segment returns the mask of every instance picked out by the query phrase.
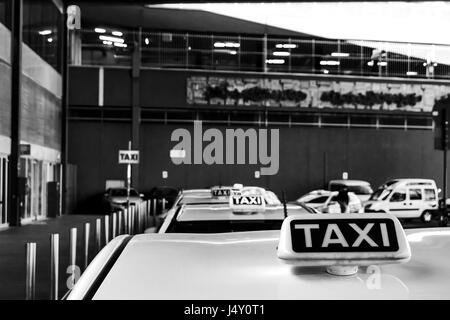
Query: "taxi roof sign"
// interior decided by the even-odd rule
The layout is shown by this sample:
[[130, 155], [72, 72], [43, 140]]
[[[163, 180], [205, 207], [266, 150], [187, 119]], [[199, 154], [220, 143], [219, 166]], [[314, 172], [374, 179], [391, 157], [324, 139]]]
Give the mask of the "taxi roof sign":
[[259, 195], [249, 195], [245, 196], [234, 194], [230, 196], [229, 201], [230, 208], [235, 212], [256, 212], [265, 211], [265, 201], [263, 197]]
[[212, 197], [229, 197], [231, 194], [232, 188], [228, 187], [215, 187], [211, 188], [211, 193]]
[[302, 266], [364, 266], [376, 264], [383, 264], [405, 262], [411, 258], [411, 252], [403, 229], [397, 218], [389, 214], [373, 213], [365, 213], [361, 214], [338, 214], [291, 216], [285, 219], [282, 226], [277, 253], [279, 258]]

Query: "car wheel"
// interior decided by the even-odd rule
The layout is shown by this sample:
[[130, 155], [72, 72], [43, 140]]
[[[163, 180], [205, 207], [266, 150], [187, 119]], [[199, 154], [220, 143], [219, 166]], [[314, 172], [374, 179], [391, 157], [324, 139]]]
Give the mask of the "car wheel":
[[427, 223], [429, 223], [430, 222], [432, 218], [432, 214], [431, 212], [427, 210], [422, 213], [421, 218], [422, 222]]

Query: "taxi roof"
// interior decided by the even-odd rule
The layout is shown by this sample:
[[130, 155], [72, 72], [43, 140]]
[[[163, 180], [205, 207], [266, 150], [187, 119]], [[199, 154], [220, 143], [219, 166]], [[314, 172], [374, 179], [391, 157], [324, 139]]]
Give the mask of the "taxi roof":
[[[234, 212], [227, 202], [226, 204], [209, 204], [187, 205], [180, 208], [176, 220], [181, 222], [184, 221], [206, 221], [241, 220], [282, 220], [285, 218], [283, 205], [271, 206], [266, 206], [264, 211], [250, 213]], [[311, 214], [301, 207], [289, 205], [287, 208], [288, 215], [299, 214]]]
[[[371, 269], [361, 267], [356, 275], [344, 277], [334, 276], [326, 273], [324, 267], [301, 267], [289, 264], [277, 258], [277, 246], [279, 242], [279, 231], [259, 231], [216, 234], [147, 234], [134, 236], [125, 248], [94, 294], [93, 299], [180, 299], [191, 300], [200, 299], [207, 300], [216, 299], [239, 300], [292, 299], [448, 299], [450, 295], [450, 259], [448, 252], [450, 232], [447, 228], [432, 229], [405, 229], [413, 254], [411, 259], [408, 263], [377, 266]], [[374, 281], [374, 276], [380, 276], [378, 280]], [[375, 268], [379, 273], [374, 274]]]

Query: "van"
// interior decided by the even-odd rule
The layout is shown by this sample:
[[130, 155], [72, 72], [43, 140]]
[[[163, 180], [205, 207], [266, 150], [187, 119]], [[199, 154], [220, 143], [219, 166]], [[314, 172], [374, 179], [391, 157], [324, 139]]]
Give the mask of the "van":
[[364, 205], [365, 212], [383, 212], [390, 213], [399, 218], [406, 219], [412, 219], [419, 218], [424, 222], [430, 222], [434, 213], [438, 208], [438, 195], [439, 191], [434, 180], [426, 179], [394, 179], [388, 181], [375, 191], [370, 198]]
[[369, 182], [360, 180], [331, 180], [328, 185], [328, 191], [340, 191], [345, 188], [350, 192], [353, 192], [361, 201], [363, 203], [369, 199], [373, 191]]

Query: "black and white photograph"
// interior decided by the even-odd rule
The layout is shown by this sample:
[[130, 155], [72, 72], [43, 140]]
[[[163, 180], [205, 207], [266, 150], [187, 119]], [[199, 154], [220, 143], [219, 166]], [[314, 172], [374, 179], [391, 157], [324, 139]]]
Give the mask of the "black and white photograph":
[[115, 300], [172, 301], [177, 307], [164, 306], [177, 319], [262, 319], [277, 308], [274, 302], [306, 300], [344, 301], [450, 300], [450, 202], [448, 156], [450, 129], [450, 1], [316, 1], [278, 2], [259, 1], [25, 0], [0, 0], [0, 300], [65, 300]]

